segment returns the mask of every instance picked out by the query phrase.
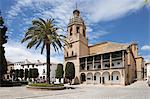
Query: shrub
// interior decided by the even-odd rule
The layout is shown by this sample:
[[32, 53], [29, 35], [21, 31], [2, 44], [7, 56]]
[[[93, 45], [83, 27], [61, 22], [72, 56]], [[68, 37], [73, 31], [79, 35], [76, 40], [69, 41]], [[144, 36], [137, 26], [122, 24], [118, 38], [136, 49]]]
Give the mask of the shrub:
[[71, 62], [67, 62], [65, 70], [65, 76], [68, 80], [69, 78], [69, 83], [71, 84], [72, 83], [72, 79], [74, 79], [75, 75], [75, 68], [73, 63]]
[[57, 66], [56, 73], [56, 78], [60, 79], [59, 80], [59, 82], [61, 82], [61, 78], [63, 78], [64, 71], [63, 70], [63, 65], [62, 64], [58, 64]]
[[28, 71], [29, 73], [28, 69], [25, 69], [25, 81], [28, 77]]
[[18, 75], [21, 79], [24, 77], [24, 70], [22, 69], [20, 69]]
[[32, 83], [34, 84], [29, 84], [29, 86], [33, 86], [42, 87], [53, 87], [64, 86], [64, 84], [53, 84], [41, 83]]

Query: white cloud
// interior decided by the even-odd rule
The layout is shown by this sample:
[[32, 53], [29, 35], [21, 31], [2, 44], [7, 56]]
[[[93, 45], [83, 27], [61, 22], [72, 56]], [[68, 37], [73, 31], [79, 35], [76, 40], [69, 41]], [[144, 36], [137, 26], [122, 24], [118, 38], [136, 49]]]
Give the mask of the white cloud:
[[[22, 44], [15, 42], [10, 42], [12, 43], [7, 43], [5, 46], [5, 55], [7, 60], [13, 62], [22, 61], [26, 59], [30, 59], [28, 60], [33, 61], [39, 60], [43, 62], [47, 61], [46, 60], [46, 56], [45, 54], [41, 55], [40, 52], [40, 50], [29, 49], [28, 50], [24, 44]], [[62, 64], [63, 60], [63, 56], [59, 54], [60, 55], [55, 54], [55, 53], [52, 49], [51, 53], [53, 57], [51, 57], [51, 62], [59, 63], [60, 61]], [[59, 57], [59, 61], [58, 59]]]
[[88, 3], [86, 3], [83, 9], [84, 9], [84, 11], [88, 13], [89, 20], [92, 22], [96, 22], [94, 23], [101, 21], [108, 21], [116, 19], [124, 16], [129, 13], [133, 12], [141, 8], [144, 4], [144, 0], [92, 0], [88, 0]]
[[141, 47], [141, 50], [145, 50], [150, 51], [150, 45], [145, 45]]
[[96, 33], [91, 33], [95, 35], [91, 35], [89, 39], [92, 39], [90, 40], [94, 39], [99, 38], [106, 35], [110, 33], [111, 32], [109, 32], [102, 30], [98, 30], [100, 31], [96, 31]]
[[145, 61], [148, 62], [150, 62], [150, 53], [149, 55], [145, 55], [143, 56]]
[[[13, 4], [8, 12], [7, 19], [8, 19], [7, 23], [10, 28], [8, 29], [11, 30], [8, 35], [10, 36], [10, 35], [14, 36], [14, 30], [12, 29], [11, 29], [13, 21], [20, 19], [22, 19], [20, 24], [18, 26], [20, 25], [20, 28], [22, 32], [26, 29], [29, 24], [31, 24], [31, 20], [32, 20], [39, 17], [44, 18], [48, 18], [51, 16], [55, 18], [60, 26], [62, 26], [65, 31], [69, 20], [72, 15], [72, 12], [75, 8], [75, 2], [78, 2], [78, 8], [81, 12], [81, 15], [85, 21], [87, 26], [87, 31], [89, 35], [87, 36], [91, 36], [91, 34], [95, 33], [92, 38], [93, 39], [98, 38], [101, 36], [107, 35], [108, 34], [107, 30], [98, 29], [98, 32], [96, 29], [96, 31], [91, 28], [93, 24], [96, 24], [102, 21], [108, 21], [117, 19], [127, 15], [128, 13], [132, 13], [136, 11], [142, 7], [144, 2], [144, 0], [75, 0], [25, 0], [15, 0], [14, 6]], [[16, 61], [28, 58], [34, 59], [38, 59], [44, 60], [45, 56], [33, 51], [34, 50], [27, 50], [24, 46], [19, 44], [20, 43], [10, 43], [6, 45], [6, 55], [9, 60]], [[16, 33], [20, 30], [15, 30], [15, 39], [16, 38], [22, 37], [23, 33]], [[62, 60], [62, 58], [60, 59], [57, 55], [53, 54], [52, 56], [53, 56], [52, 60], [57, 61], [57, 60]], [[28, 16], [28, 12], [33, 12], [29, 15]]]

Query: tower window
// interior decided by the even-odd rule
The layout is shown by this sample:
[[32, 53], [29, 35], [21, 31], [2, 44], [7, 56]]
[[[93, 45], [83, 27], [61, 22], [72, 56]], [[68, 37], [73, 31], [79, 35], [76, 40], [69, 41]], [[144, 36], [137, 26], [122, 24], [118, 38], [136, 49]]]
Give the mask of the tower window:
[[80, 33], [80, 28], [78, 27], [76, 27], [76, 32], [79, 33]]
[[68, 51], [67, 53], [67, 58], [68, 56]]
[[73, 57], [74, 53], [72, 50], [72, 55]]
[[70, 44], [70, 48], [72, 48], [72, 44]]
[[72, 36], [72, 26], [70, 29], [70, 36]]
[[112, 66], [114, 66], [114, 63], [112, 63]]
[[85, 30], [83, 28], [83, 35], [85, 38]]
[[45, 69], [43, 69], [43, 73], [45, 73]]
[[119, 77], [117, 75], [116, 80], [119, 80]]

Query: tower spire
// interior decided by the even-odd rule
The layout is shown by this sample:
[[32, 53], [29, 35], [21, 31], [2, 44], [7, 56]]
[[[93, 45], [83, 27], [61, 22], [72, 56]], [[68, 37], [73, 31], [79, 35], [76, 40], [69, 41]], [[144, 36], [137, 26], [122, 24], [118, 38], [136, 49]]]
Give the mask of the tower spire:
[[0, 17], [1, 15], [1, 8], [0, 10]]
[[77, 9], [77, 1], [76, 3], [76, 11]]

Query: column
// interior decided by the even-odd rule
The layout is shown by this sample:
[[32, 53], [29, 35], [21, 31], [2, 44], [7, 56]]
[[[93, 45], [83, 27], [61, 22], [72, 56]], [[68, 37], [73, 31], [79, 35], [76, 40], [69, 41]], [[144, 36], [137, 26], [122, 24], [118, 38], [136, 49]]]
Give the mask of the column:
[[93, 76], [93, 85], [94, 83], [94, 74]]
[[93, 67], [93, 71], [94, 69], [94, 64], [95, 66], [94, 61], [94, 55], [93, 57], [93, 63], [92, 61]]
[[85, 70], [87, 70], [87, 58], [85, 58]]
[[124, 51], [122, 51], [122, 64], [124, 68], [124, 62], [125, 60], [124, 55]]
[[112, 53], [110, 53], [110, 61], [109, 59], [110, 64], [110, 68], [112, 68]]
[[101, 69], [103, 69], [103, 56], [101, 54]]

